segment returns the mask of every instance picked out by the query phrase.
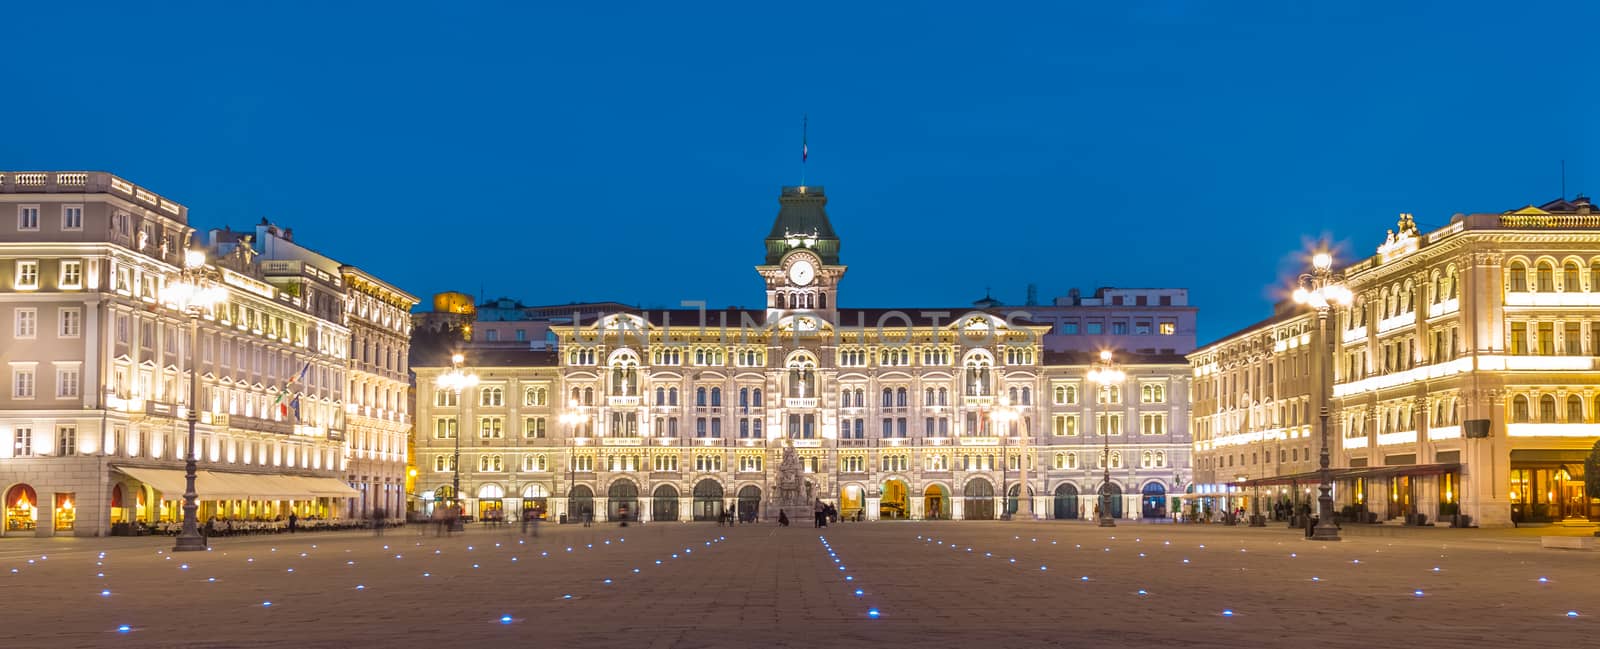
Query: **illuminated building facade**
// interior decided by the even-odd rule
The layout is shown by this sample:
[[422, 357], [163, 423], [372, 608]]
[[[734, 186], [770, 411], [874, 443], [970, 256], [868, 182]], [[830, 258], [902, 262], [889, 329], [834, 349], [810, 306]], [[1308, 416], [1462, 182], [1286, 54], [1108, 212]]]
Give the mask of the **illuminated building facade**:
[[[341, 272], [265, 258], [252, 236], [233, 233], [213, 235], [204, 273], [226, 290], [227, 300], [200, 313], [198, 348], [190, 349], [190, 317], [172, 307], [169, 290], [195, 234], [184, 206], [113, 175], [99, 172], [0, 172], [0, 369], [0, 493], [4, 499], [4, 534], [89, 536], [166, 530], [180, 517], [191, 362], [199, 369], [197, 452], [201, 519], [259, 520], [279, 518], [292, 511], [307, 519], [338, 518], [360, 493], [347, 485], [351, 321], [346, 316], [346, 280]], [[400, 434], [398, 464], [404, 472], [404, 434]]]
[[415, 362], [419, 403], [417, 490], [426, 507], [450, 499], [456, 441], [460, 442], [461, 495], [468, 515], [516, 517], [526, 507], [552, 518], [590, 513], [597, 519], [714, 520], [725, 512], [773, 519], [785, 456], [793, 455], [807, 498], [835, 504], [847, 518], [994, 519], [1016, 510], [1015, 496], [1025, 482], [1033, 515], [1042, 518], [1090, 518], [1106, 460], [1112, 465], [1113, 513], [1123, 518], [1164, 517], [1189, 482], [1188, 365], [1180, 354], [1121, 354], [1126, 381], [1101, 389], [1085, 381], [1094, 353], [1046, 350], [1042, 341], [1053, 325], [1030, 319], [1025, 308], [860, 309], [838, 306], [844, 267], [821, 187], [786, 187], [757, 272], [764, 284], [763, 310], [621, 310], [549, 326], [557, 342], [554, 350], [464, 348], [464, 367], [480, 380], [459, 397], [435, 383], [451, 366], [446, 353]]
[[[1385, 521], [1421, 514], [1429, 520], [1451, 521], [1458, 512], [1485, 526], [1537, 521], [1600, 519], [1600, 505], [1584, 495], [1583, 459], [1600, 434], [1600, 316], [1600, 213], [1583, 197], [1498, 213], [1458, 215], [1442, 228], [1424, 234], [1406, 214], [1376, 254], [1342, 269], [1355, 303], [1338, 311], [1334, 325], [1332, 439], [1338, 502], [1351, 513]], [[1278, 316], [1191, 353], [1196, 381], [1195, 440], [1198, 477], [1210, 490], [1232, 485], [1236, 495], [1251, 497], [1304, 488], [1310, 479], [1306, 453], [1315, 451], [1315, 413], [1308, 410], [1313, 384], [1315, 320], [1310, 312], [1286, 310]]]

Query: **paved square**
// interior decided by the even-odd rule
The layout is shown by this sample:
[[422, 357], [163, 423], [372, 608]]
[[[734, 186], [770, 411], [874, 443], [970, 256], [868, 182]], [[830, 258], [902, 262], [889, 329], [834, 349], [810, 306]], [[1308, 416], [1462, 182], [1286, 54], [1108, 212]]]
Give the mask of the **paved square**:
[[656, 524], [628, 527], [546, 527], [538, 538], [522, 538], [515, 529], [477, 530], [447, 538], [401, 530], [380, 538], [347, 533], [217, 539], [211, 553], [171, 555], [169, 539], [29, 539], [0, 542], [0, 582], [8, 599], [0, 625], [7, 647], [299, 646], [768, 647], [1142, 647], [1179, 643], [1189, 646], [1578, 646], [1600, 635], [1600, 554], [1543, 550], [1529, 532], [1421, 530], [1390, 536], [1353, 536], [1338, 544], [1312, 543], [1287, 530], [1134, 524], [1106, 530], [1079, 523], [889, 523], [838, 524], [830, 528]]

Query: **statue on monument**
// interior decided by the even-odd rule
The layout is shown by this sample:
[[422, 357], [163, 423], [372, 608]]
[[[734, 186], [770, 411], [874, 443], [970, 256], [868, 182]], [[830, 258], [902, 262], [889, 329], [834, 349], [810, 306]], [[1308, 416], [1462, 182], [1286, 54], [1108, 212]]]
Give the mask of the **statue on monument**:
[[792, 440], [786, 440], [778, 470], [777, 499], [777, 506], [781, 508], [804, 508], [809, 506], [809, 490], [802, 477], [803, 470]]

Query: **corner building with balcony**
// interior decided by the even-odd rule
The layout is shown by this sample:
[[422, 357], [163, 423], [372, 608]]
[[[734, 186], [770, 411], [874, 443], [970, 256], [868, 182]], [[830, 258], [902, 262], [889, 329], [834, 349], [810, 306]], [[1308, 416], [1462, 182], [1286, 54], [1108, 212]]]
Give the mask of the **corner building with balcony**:
[[[294, 511], [311, 527], [344, 517], [363, 494], [349, 486], [351, 414], [350, 378], [367, 369], [349, 367], [351, 330], [367, 326], [347, 315], [346, 285], [362, 284], [359, 270], [325, 262], [285, 262], [251, 234], [213, 231], [204, 275], [226, 290], [226, 299], [198, 315], [199, 345], [191, 346], [191, 316], [174, 307], [172, 288], [196, 235], [184, 206], [111, 174], [99, 172], [0, 172], [0, 402], [0, 492], [4, 509], [0, 535], [93, 535], [173, 532], [181, 518], [188, 410], [199, 411], [195, 442], [200, 518], [270, 527]], [[384, 402], [403, 414], [383, 420], [394, 448], [392, 475], [404, 477], [404, 366], [382, 375], [401, 388]], [[403, 345], [409, 323], [397, 305], [385, 335]], [[198, 404], [190, 404], [190, 366], [199, 369]]]
[[995, 519], [1014, 511], [1023, 492], [1036, 518], [1090, 518], [1109, 461], [1113, 514], [1121, 518], [1166, 517], [1189, 483], [1188, 366], [1181, 355], [1117, 354], [1127, 377], [1120, 384], [1101, 387], [1087, 382], [1093, 352], [1046, 352], [1041, 341], [1051, 326], [1030, 319], [1025, 309], [839, 307], [844, 266], [821, 186], [784, 187], [757, 273], [763, 283], [765, 309], [622, 311], [550, 325], [557, 342], [555, 351], [464, 349], [464, 367], [480, 380], [459, 397], [435, 383], [451, 365], [445, 357], [418, 361], [417, 494], [425, 509], [450, 500], [457, 467], [467, 516], [515, 518], [525, 510], [554, 519], [592, 514], [596, 520], [714, 520], [723, 515], [775, 519], [780, 464], [790, 447], [803, 475], [803, 494], [836, 505], [845, 518]]
[[[1584, 458], [1600, 436], [1600, 240], [1600, 216], [1588, 198], [1579, 197], [1498, 213], [1456, 215], [1447, 226], [1424, 234], [1406, 214], [1375, 254], [1342, 270], [1354, 303], [1337, 310], [1329, 325], [1333, 337], [1330, 436], [1336, 503], [1345, 515], [1371, 520], [1453, 521], [1462, 513], [1481, 526], [1600, 518], [1600, 503], [1585, 496]], [[1196, 377], [1195, 448], [1201, 490], [1245, 500], [1314, 487], [1316, 464], [1305, 457], [1316, 450], [1314, 399], [1318, 359], [1316, 314], [1287, 308], [1276, 317], [1204, 347], [1189, 356]]]

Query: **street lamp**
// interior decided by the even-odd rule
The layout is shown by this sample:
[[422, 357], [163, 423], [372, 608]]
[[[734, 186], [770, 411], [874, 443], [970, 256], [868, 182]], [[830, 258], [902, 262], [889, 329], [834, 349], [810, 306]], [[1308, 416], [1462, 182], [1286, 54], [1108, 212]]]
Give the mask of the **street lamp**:
[[1344, 285], [1342, 275], [1332, 270], [1332, 256], [1324, 251], [1313, 255], [1311, 273], [1302, 274], [1293, 295], [1295, 302], [1313, 307], [1318, 313], [1319, 357], [1321, 364], [1318, 374], [1317, 398], [1319, 403], [1319, 421], [1321, 444], [1319, 456], [1319, 473], [1318, 522], [1310, 538], [1322, 541], [1340, 541], [1339, 531], [1334, 523], [1328, 430], [1329, 406], [1332, 395], [1331, 367], [1333, 362], [1333, 344], [1328, 332], [1328, 320], [1337, 307], [1350, 305], [1353, 293]]
[[[1019, 451], [1019, 462], [1018, 503], [1016, 512], [1012, 514], [1014, 520], [1027, 520], [1032, 518], [1032, 504], [1027, 494], [1027, 471], [1026, 436], [1021, 436], [1019, 431], [1017, 447]], [[1001, 397], [999, 406], [996, 410], [994, 417], [1001, 426], [1001, 430], [1009, 436], [1011, 431], [1010, 426], [1020, 418], [1019, 408], [1011, 405], [1008, 397]]]
[[564, 425], [567, 433], [566, 438], [569, 449], [566, 460], [568, 470], [567, 497], [567, 514], [570, 518], [576, 514], [581, 516], [581, 512], [571, 512], [571, 500], [575, 482], [574, 459], [576, 442], [573, 435], [575, 427], [583, 421], [584, 417], [579, 411], [579, 403], [575, 398], [568, 402], [568, 408], [558, 418], [560, 423]]
[[456, 514], [452, 519], [452, 528], [455, 532], [464, 530], [460, 509], [461, 502], [460, 487], [460, 442], [465, 422], [465, 409], [464, 392], [478, 384], [479, 380], [477, 375], [462, 369], [464, 357], [461, 353], [452, 355], [452, 369], [439, 377], [436, 384], [439, 388], [454, 391], [458, 402], [459, 413], [454, 438], [454, 454], [452, 462], [453, 476], [453, 492], [454, 504], [457, 509]]
[[[1125, 378], [1125, 372], [1118, 367], [1113, 360], [1113, 353], [1109, 350], [1103, 350], [1088, 372], [1088, 379], [1097, 385], [1097, 403], [1100, 395], [1105, 394], [1109, 387], [1121, 385]], [[1115, 521], [1111, 514], [1111, 483], [1110, 470], [1111, 460], [1109, 443], [1110, 431], [1109, 418], [1105, 429], [1101, 431], [1104, 442], [1102, 462], [1104, 468], [1103, 481], [1100, 491], [1100, 515], [1098, 521], [1099, 527], [1116, 527]]]
[[198, 394], [197, 349], [199, 345], [199, 322], [203, 313], [227, 299], [227, 290], [208, 281], [205, 271], [206, 257], [203, 251], [191, 249], [185, 251], [183, 268], [172, 282], [168, 283], [163, 291], [163, 296], [170, 305], [189, 316], [191, 342], [188, 355], [190, 379], [190, 391], [186, 412], [188, 434], [187, 439], [185, 465], [186, 488], [183, 508], [184, 516], [182, 528], [175, 541], [173, 551], [201, 551], [207, 549], [207, 541], [199, 532], [197, 517], [196, 468], [195, 440], [198, 415]]

